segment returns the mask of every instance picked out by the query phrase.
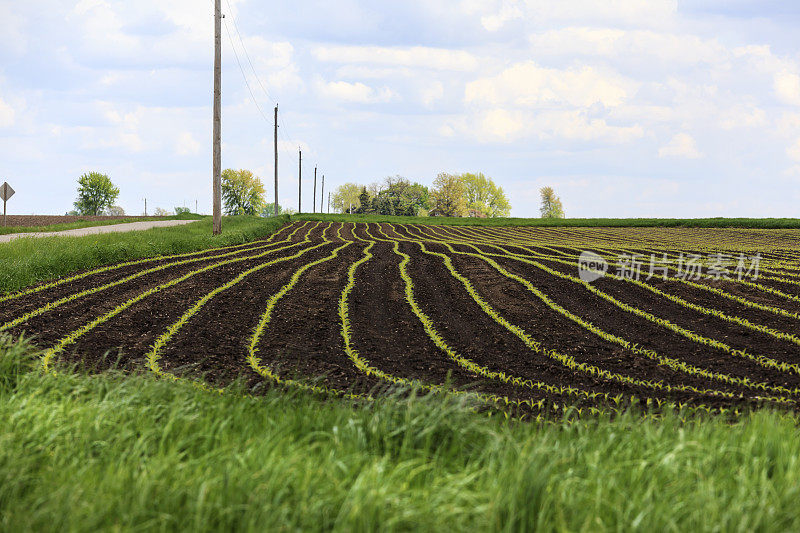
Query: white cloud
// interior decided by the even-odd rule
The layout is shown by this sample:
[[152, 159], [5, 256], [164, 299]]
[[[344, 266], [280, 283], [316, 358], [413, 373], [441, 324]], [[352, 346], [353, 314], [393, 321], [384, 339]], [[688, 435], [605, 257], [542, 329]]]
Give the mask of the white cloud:
[[299, 75], [299, 69], [294, 60], [294, 47], [288, 42], [271, 42], [259, 37], [250, 37], [244, 39], [249, 55], [255, 63], [255, 70], [260, 74], [266, 71], [266, 82], [267, 90], [272, 89], [276, 90], [295, 89], [303, 86], [303, 82]]
[[691, 135], [684, 133], [678, 133], [667, 144], [659, 149], [658, 156], [662, 158], [667, 157], [673, 157], [695, 159], [702, 157], [697, 147], [694, 139]]
[[720, 112], [720, 127], [725, 130], [733, 130], [739, 128], [750, 128], [764, 126], [768, 123], [766, 113], [763, 109], [750, 105], [752, 106], [739, 106]]
[[533, 107], [541, 105], [560, 104], [581, 107], [588, 107], [598, 103], [611, 107], [620, 105], [635, 88], [635, 84], [615, 75], [603, 73], [594, 67], [586, 66], [564, 70], [543, 68], [530, 61], [516, 64], [494, 77], [484, 78], [468, 83], [465, 90], [465, 102], [470, 103], [475, 102], [493, 105], [509, 103], [527, 107]]
[[427, 107], [432, 107], [435, 102], [444, 97], [444, 87], [442, 83], [438, 81], [436, 81], [422, 89], [421, 94], [422, 103]]
[[629, 142], [642, 137], [644, 133], [643, 128], [637, 124], [629, 126], [620, 126], [608, 124], [604, 119], [590, 118], [585, 113], [578, 110], [552, 110], [537, 112], [497, 108], [477, 113], [457, 120], [440, 129], [440, 134], [450, 136], [457, 131], [466, 136], [485, 143], [508, 143], [523, 139], [530, 139], [587, 142], [599, 142], [616, 144]]
[[175, 152], [179, 155], [184, 156], [195, 155], [200, 152], [201, 145], [193, 136], [190, 132], [182, 132], [178, 138], [175, 145]]
[[466, 51], [424, 47], [409, 47], [401, 48], [370, 46], [318, 46], [311, 52], [317, 60], [325, 62], [344, 63], [356, 63], [411, 67], [438, 70], [472, 71], [478, 67], [478, 61], [474, 56]]
[[800, 106], [800, 75], [783, 68], [782, 70], [776, 73], [774, 77], [774, 83], [775, 91], [780, 100], [788, 104]]
[[488, 111], [484, 116], [480, 126], [481, 135], [488, 139], [497, 140], [508, 140], [516, 137], [522, 130], [524, 125], [519, 116], [503, 109]]
[[[295, 140], [278, 140], [278, 148], [279, 152], [293, 154], [297, 156], [299, 150], [303, 152], [305, 160], [306, 156], [314, 155], [309, 145], [305, 141]], [[273, 147], [273, 139], [262, 139], [262, 145], [269, 147]]]
[[117, 54], [132, 58], [136, 53], [141, 51], [139, 39], [125, 33], [122, 19], [110, 3], [104, 0], [80, 0], [73, 10], [72, 21], [82, 25], [81, 36], [89, 50], [103, 54]]
[[566, 27], [547, 31], [531, 35], [529, 39], [534, 53], [538, 56], [574, 57], [579, 56], [615, 58], [624, 62], [634, 60], [657, 60], [667, 62], [671, 65], [720, 64], [728, 60], [731, 53], [715, 39], [709, 40], [690, 34], [678, 34], [658, 32], [650, 30], [623, 30], [614, 28], [594, 27]]
[[351, 83], [343, 81], [326, 82], [320, 81], [317, 84], [318, 91], [325, 97], [346, 102], [357, 103], [378, 103], [387, 102], [393, 99], [396, 95], [389, 88], [385, 87], [377, 90], [360, 82]]
[[796, 161], [800, 162], [800, 139], [799, 139], [787, 149], [787, 155], [792, 159]]
[[487, 30], [493, 32], [498, 30], [504, 26], [506, 22], [513, 20], [519, 19], [524, 17], [524, 14], [520, 6], [515, 3], [505, 1], [499, 12], [481, 17], [481, 25]]
[[15, 119], [15, 112], [13, 108], [9, 105], [0, 97], [0, 127], [4, 128], [14, 125]]
[[523, 19], [539, 27], [558, 25], [587, 21], [599, 21], [611, 24], [640, 25], [650, 27], [668, 24], [677, 14], [677, 0], [606, 0], [601, 2], [594, 0], [501, 0], [483, 0], [479, 1], [462, 2], [462, 9], [469, 14], [481, 14], [481, 24], [489, 31], [496, 31], [512, 20]]

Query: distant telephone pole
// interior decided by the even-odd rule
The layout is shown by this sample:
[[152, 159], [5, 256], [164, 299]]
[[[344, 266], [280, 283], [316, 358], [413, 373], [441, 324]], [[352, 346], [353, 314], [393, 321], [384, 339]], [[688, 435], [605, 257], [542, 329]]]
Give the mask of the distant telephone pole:
[[302, 152], [299, 148], [299, 157], [298, 188], [298, 213], [302, 212], [301, 206], [302, 184]]
[[278, 191], [278, 105], [276, 104], [274, 111], [274, 196], [274, 215], [279, 216]]
[[148, 199], [144, 198], [144, 216], [147, 216], [147, 200]]
[[216, 235], [220, 234], [222, 229], [221, 224], [221, 0], [215, 0], [215, 41], [214, 74], [213, 129], [213, 226], [212, 234]]
[[320, 209], [320, 213], [323, 213], [324, 197], [324, 192], [325, 176], [323, 173], [322, 177], [321, 198]]
[[331, 194], [330, 191], [328, 197], [327, 211], [328, 215], [330, 212], [330, 206]]
[[316, 199], [317, 177], [317, 168], [315, 165], [314, 172], [314, 183], [312, 199], [312, 212], [316, 214]]

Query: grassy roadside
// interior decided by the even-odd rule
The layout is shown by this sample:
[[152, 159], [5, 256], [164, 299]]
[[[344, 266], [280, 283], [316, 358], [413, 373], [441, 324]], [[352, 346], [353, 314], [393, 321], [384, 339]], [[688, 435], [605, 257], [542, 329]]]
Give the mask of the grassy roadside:
[[571, 227], [686, 227], [711, 228], [793, 229], [800, 229], [800, 218], [765, 218], [761, 219], [745, 218], [668, 219], [650, 219], [644, 218], [628, 219], [594, 218], [583, 219], [579, 218], [553, 219], [529, 218], [497, 218], [493, 219], [434, 217], [412, 217], [377, 215], [366, 215], [318, 214], [303, 213], [292, 215], [292, 219], [301, 220], [348, 222], [381, 222], [431, 224], [437, 225], [514, 226]]
[[19, 289], [38, 282], [63, 276], [69, 273], [116, 262], [159, 255], [180, 253], [242, 243], [269, 235], [288, 221], [288, 217], [266, 218], [247, 216], [236, 216], [223, 218], [223, 234], [215, 237], [211, 235], [211, 217], [204, 217], [196, 222], [180, 226], [122, 233], [114, 233], [75, 237], [56, 236], [32, 239], [20, 238], [8, 243], [0, 243], [0, 293]]
[[394, 397], [359, 406], [288, 391], [268, 390], [264, 397], [251, 398], [232, 390], [222, 395], [200, 391], [188, 384], [167, 382], [144, 376], [62, 374], [42, 376], [26, 346], [0, 340], [0, 530], [262, 531], [267, 530], [405, 531], [413, 529], [459, 531], [643, 530], [648, 531], [775, 531], [800, 529], [796, 503], [800, 490], [800, 446], [795, 419], [760, 411], [731, 426], [720, 419], [683, 422], [674, 414], [658, 422], [627, 416], [568, 424], [513, 423], [472, 413], [454, 399]]
[[81, 221], [68, 223], [43, 226], [16, 226], [0, 227], [0, 235], [21, 233], [42, 232], [52, 232], [91, 227], [155, 220], [190, 220], [194, 219], [199, 220], [204, 216], [193, 214], [182, 214], [163, 217], [146, 217], [126, 218], [110, 220], [88, 221]]

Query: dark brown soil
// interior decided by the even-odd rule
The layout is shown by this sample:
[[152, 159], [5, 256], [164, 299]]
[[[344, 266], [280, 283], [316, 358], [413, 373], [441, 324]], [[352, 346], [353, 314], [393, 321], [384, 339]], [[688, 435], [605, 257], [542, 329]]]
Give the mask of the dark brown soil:
[[[371, 249], [373, 257], [357, 268], [354, 287], [347, 301], [353, 348], [368, 365], [388, 375], [425, 384], [470, 389], [510, 399], [577, 403], [580, 395], [557, 394], [481, 376], [459, 364], [430, 337], [408, 303], [399, 268], [401, 258], [383, 236], [402, 240], [398, 249], [412, 257], [408, 265], [415, 300], [450, 350], [492, 372], [560, 387], [613, 396], [666, 399], [710, 406], [733, 405], [747, 399], [757, 404], [756, 390], [698, 377], [670, 369], [596, 335], [553, 310], [521, 284], [503, 276], [479, 258], [452, 253], [432, 240], [426, 243], [429, 250], [447, 254], [455, 268], [502, 317], [523, 330], [540, 346], [609, 372], [642, 380], [734, 393], [739, 400], [688, 391], [666, 391], [597, 376], [588, 371], [572, 370], [542, 350], [534, 350], [487, 314], [447, 269], [442, 258], [422, 253], [419, 245], [407, 240], [480, 237], [482, 228], [449, 230], [433, 227], [395, 228], [387, 224], [332, 224], [294, 223], [269, 239], [232, 249], [212, 250], [188, 258], [160, 259], [98, 273], [26, 296], [0, 303], [0, 325], [45, 304], [161, 266], [159, 270], [60, 305], [11, 330], [33, 336], [45, 348], [148, 290], [190, 274], [185, 280], [147, 296], [108, 319], [91, 327], [61, 354], [60, 362], [81, 363], [96, 371], [115, 365], [134, 371], [145, 369], [144, 357], [157, 338], [206, 295], [259, 265], [302, 252], [299, 256], [255, 270], [230, 287], [214, 295], [181, 326], [161, 352], [159, 364], [166, 372], [201, 377], [221, 387], [242, 376], [249, 387], [258, 388], [265, 381], [247, 365], [248, 343], [270, 297], [286, 285], [297, 270], [311, 262], [329, 257], [335, 248], [350, 241], [338, 256], [311, 267], [278, 303], [257, 347], [261, 361], [282, 376], [318, 381], [334, 389], [367, 392], [386, 383], [359, 370], [345, 351], [339, 304], [351, 265], [363, 257], [366, 241], [378, 240]], [[693, 341], [610, 304], [579, 285], [513, 259], [493, 257], [505, 269], [529, 281], [559, 305], [597, 327], [658, 353], [716, 372], [787, 387], [800, 387], [800, 375], [770, 369]], [[738, 325], [692, 311], [628, 283], [607, 279], [595, 285], [621, 301], [667, 319], [697, 333], [779, 361], [800, 362], [800, 347]], [[654, 282], [659, 288], [701, 305], [788, 333], [799, 333], [798, 321], [768, 313], [678, 283]], [[542, 261], [549, 267], [574, 275], [569, 267], [553, 261]], [[761, 301], [774, 305], [777, 299], [760, 292]], [[298, 227], [291, 243], [279, 242]], [[494, 239], [504, 230], [492, 227], [489, 237]], [[460, 244], [456, 250], [475, 251]], [[551, 230], [556, 245], [559, 231]]]
[[166, 217], [140, 216], [70, 216], [46, 215], [7, 215], [7, 226], [20, 227], [37, 227], [88, 221], [104, 221], [125, 220], [129, 219], [134, 220], [161, 220]]

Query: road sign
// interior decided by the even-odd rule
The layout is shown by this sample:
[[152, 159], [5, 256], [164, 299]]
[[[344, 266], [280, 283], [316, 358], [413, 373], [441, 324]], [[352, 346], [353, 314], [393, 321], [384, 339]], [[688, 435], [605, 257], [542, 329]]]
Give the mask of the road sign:
[[13, 196], [15, 192], [7, 182], [4, 182], [0, 188], [0, 198], [3, 202], [3, 226], [6, 226], [6, 204], [7, 200]]
[[0, 188], [0, 197], [4, 202], [11, 198], [15, 193], [15, 192], [7, 182], [4, 182]]

